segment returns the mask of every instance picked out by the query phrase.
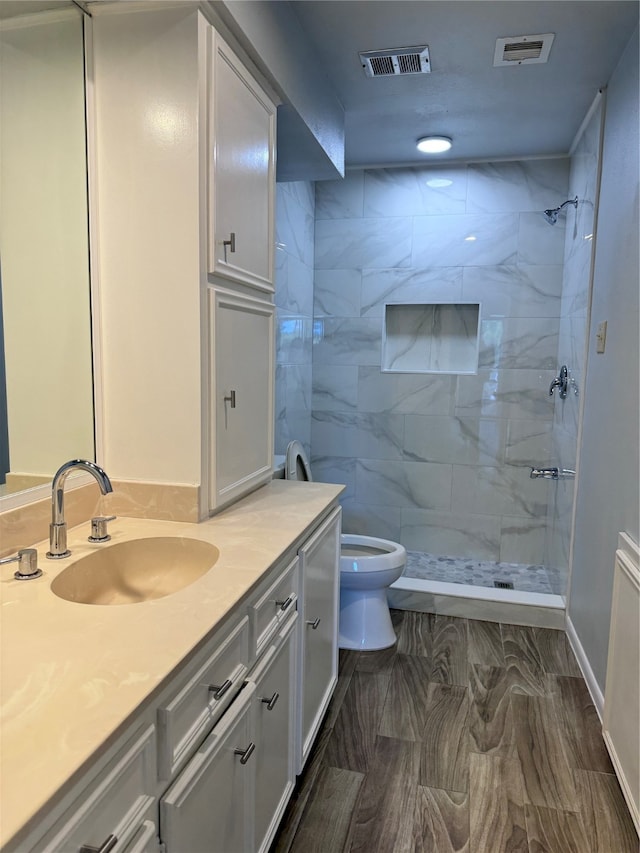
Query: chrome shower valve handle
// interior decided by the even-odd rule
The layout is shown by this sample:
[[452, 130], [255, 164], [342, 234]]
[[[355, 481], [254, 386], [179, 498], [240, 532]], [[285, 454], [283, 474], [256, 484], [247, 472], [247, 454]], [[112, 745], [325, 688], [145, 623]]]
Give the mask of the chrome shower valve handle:
[[551, 382], [549, 389], [549, 396], [553, 396], [554, 389], [558, 387], [558, 395], [560, 399], [564, 399], [567, 397], [569, 381], [569, 374], [567, 366], [563, 365], [560, 369], [558, 376]]

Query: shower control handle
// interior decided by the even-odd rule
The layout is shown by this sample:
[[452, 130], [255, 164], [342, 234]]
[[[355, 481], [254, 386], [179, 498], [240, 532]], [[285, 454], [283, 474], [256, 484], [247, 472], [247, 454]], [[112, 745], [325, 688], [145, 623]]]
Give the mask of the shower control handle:
[[530, 479], [537, 479], [539, 478], [557, 480], [564, 479], [573, 479], [576, 473], [575, 470], [571, 469], [552, 467], [543, 468], [531, 467], [530, 472]]
[[556, 467], [539, 468], [535, 467], [531, 467], [530, 478], [535, 479], [541, 478], [546, 479], [551, 479], [555, 480], [559, 479], [559, 469]]
[[569, 381], [569, 375], [567, 366], [563, 365], [560, 369], [558, 376], [551, 382], [549, 389], [549, 396], [553, 396], [555, 388], [558, 388], [558, 395], [560, 399], [564, 399], [567, 397]]

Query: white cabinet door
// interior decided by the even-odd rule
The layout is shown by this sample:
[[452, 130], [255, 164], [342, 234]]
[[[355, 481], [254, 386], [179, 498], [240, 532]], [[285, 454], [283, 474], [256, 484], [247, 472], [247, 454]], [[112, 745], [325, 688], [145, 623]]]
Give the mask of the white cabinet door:
[[274, 306], [268, 303], [215, 288], [209, 291], [210, 422], [210, 509], [216, 509], [236, 499], [271, 478], [273, 446], [274, 330]]
[[323, 718], [337, 680], [339, 589], [339, 568], [341, 511], [338, 507], [300, 550], [303, 610], [300, 630], [301, 640], [301, 688], [300, 727], [298, 739], [298, 773], [302, 770]]
[[79, 850], [83, 847], [101, 849], [106, 845], [115, 853], [129, 853], [144, 837], [145, 852], [157, 848], [154, 818], [157, 807], [155, 792], [156, 765], [155, 761], [156, 745], [154, 726], [147, 726], [135, 732], [94, 782], [86, 786], [76, 801], [45, 836], [34, 846], [28, 845], [33, 853], [55, 853]]
[[252, 849], [252, 812], [254, 764], [251, 717], [255, 686], [249, 682], [244, 688], [227, 713], [213, 730], [160, 802], [160, 836], [167, 853], [189, 853], [199, 851], [210, 853], [246, 853]]
[[268, 850], [294, 786], [295, 708], [295, 683], [296, 646], [298, 618], [295, 612], [277, 638], [277, 642], [268, 650], [251, 678], [256, 686], [255, 740], [256, 744], [255, 829], [255, 849], [260, 852]]
[[144, 820], [137, 834], [129, 847], [127, 847], [126, 853], [159, 853], [160, 849], [158, 841], [158, 835], [156, 825], [153, 820]]
[[216, 32], [210, 29], [212, 50], [210, 93], [209, 158], [210, 175], [209, 224], [209, 272], [267, 291], [273, 292], [275, 156], [275, 127], [276, 107]]

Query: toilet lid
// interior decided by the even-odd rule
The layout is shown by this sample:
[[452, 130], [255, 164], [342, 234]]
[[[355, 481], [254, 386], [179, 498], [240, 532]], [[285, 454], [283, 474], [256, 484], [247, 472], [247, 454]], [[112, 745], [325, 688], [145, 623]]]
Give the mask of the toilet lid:
[[293, 440], [287, 445], [285, 468], [285, 478], [291, 480], [311, 481], [312, 477], [307, 457], [302, 444], [297, 440]]

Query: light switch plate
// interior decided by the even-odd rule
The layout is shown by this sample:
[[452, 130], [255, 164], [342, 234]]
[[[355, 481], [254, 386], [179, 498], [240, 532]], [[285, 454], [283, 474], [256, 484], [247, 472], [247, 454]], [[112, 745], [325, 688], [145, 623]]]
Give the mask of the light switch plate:
[[596, 351], [599, 355], [605, 352], [606, 339], [607, 327], [607, 321], [602, 321], [604, 322], [599, 323], [597, 328], [596, 335]]

